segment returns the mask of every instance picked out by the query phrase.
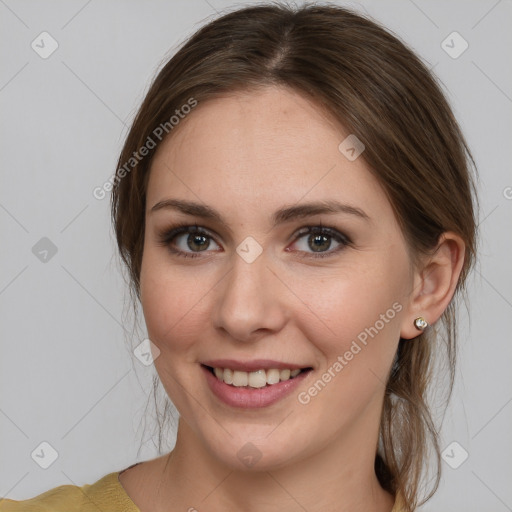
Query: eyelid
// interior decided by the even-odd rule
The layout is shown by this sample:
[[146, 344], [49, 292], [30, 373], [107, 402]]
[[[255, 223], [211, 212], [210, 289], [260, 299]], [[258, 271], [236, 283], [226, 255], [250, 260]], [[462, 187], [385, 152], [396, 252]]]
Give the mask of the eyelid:
[[293, 239], [299, 236], [302, 236], [306, 234], [312, 234], [316, 233], [323, 234], [327, 234], [335, 238], [339, 238], [348, 244], [348, 243], [352, 243], [351, 239], [347, 235], [336, 228], [329, 226], [325, 226], [320, 223], [308, 226], [306, 226], [301, 228], [292, 235]]
[[[185, 234], [198, 234], [206, 236], [212, 239], [219, 245], [216, 239], [216, 235], [211, 231], [196, 224], [192, 224], [185, 222], [175, 224], [169, 228], [165, 228], [159, 232], [157, 236], [159, 245], [165, 246], [169, 246], [174, 239], [180, 235]], [[177, 250], [174, 252], [181, 252], [183, 251]]]

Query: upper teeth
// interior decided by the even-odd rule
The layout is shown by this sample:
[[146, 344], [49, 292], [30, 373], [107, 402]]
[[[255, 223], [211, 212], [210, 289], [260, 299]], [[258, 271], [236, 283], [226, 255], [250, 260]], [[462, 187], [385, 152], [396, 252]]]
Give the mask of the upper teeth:
[[276, 384], [281, 381], [285, 381], [298, 375], [302, 371], [299, 369], [292, 370], [288, 369], [270, 369], [266, 370], [262, 369], [252, 372], [247, 372], [235, 370], [218, 368], [214, 368], [214, 373], [218, 379], [228, 384], [238, 387], [248, 386], [255, 388], [260, 388], [269, 385]]

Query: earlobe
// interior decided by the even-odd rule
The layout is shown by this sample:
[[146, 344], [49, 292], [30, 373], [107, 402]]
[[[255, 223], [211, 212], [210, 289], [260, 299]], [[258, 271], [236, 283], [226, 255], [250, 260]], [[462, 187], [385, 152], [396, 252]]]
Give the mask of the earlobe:
[[418, 317], [414, 320], [414, 324], [416, 328], [420, 331], [424, 331], [429, 325], [427, 321], [422, 317]]
[[445, 232], [441, 236], [434, 252], [426, 257], [421, 268], [416, 271], [415, 278], [415, 286], [409, 298], [410, 302], [407, 313], [404, 317], [404, 321], [401, 331], [401, 339], [412, 339], [421, 334], [428, 326], [433, 324], [440, 318], [452, 299], [462, 270], [465, 256], [465, 245], [461, 237], [452, 232]]

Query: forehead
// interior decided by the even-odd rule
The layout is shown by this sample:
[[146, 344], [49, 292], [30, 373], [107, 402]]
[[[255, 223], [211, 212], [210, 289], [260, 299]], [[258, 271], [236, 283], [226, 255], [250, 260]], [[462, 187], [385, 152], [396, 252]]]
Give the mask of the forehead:
[[169, 196], [199, 200], [223, 209], [233, 208], [238, 212], [242, 209], [254, 213], [263, 209], [276, 209], [284, 203], [332, 199], [354, 203], [364, 203], [376, 214], [391, 213], [391, 208], [382, 189], [361, 157], [351, 162], [339, 151], [338, 146], [349, 134], [343, 127], [327, 117], [320, 107], [302, 95], [287, 88], [267, 87], [256, 91], [238, 93], [200, 103], [194, 109], [181, 123], [177, 130], [163, 142], [153, 160], [147, 194], [147, 207]]

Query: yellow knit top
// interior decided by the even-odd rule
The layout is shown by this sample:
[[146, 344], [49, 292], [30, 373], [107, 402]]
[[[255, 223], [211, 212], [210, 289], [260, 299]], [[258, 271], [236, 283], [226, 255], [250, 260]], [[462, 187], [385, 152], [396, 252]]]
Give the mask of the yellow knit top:
[[[122, 471], [108, 473], [95, 483], [81, 486], [69, 485], [64, 485], [56, 487], [30, 499], [17, 501], [4, 498], [0, 498], [0, 512], [124, 512], [141, 512], [125, 491], [120, 482], [118, 476]], [[391, 512], [398, 512], [402, 511], [398, 498]]]
[[120, 471], [107, 474], [92, 485], [88, 484], [82, 486], [68, 485], [62, 485], [49, 490], [33, 498], [20, 501], [0, 498], [0, 512], [123, 512], [141, 512], [125, 491], [118, 478]]

